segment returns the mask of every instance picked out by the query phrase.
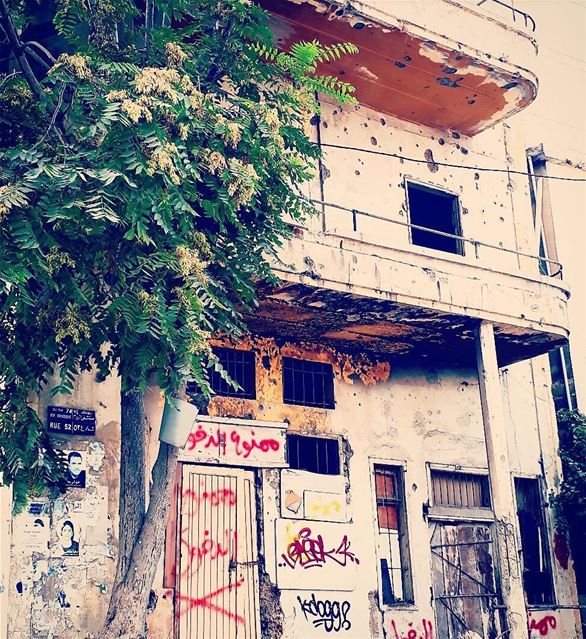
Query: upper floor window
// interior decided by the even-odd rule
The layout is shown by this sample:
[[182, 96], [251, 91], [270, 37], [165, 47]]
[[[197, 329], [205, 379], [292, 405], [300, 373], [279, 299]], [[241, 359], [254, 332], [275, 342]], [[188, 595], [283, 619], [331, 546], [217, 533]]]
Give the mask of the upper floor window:
[[333, 369], [331, 364], [283, 357], [283, 397], [284, 403], [334, 409]]
[[411, 242], [416, 245], [455, 254], [464, 254], [463, 241], [457, 237], [450, 236], [461, 236], [459, 204], [458, 197], [450, 193], [413, 183], [406, 182], [410, 223], [418, 227], [424, 227], [430, 231], [419, 228], [411, 228]]
[[382, 604], [413, 603], [413, 591], [409, 550], [403, 475], [405, 471], [401, 467], [376, 464], [374, 468], [374, 480], [378, 530], [376, 535], [377, 545], [377, 552], [380, 564], [380, 579]]
[[304, 436], [293, 434], [287, 434], [287, 449], [288, 461], [290, 468], [328, 475], [340, 475], [340, 456], [339, 443], [338, 439]]
[[234, 388], [234, 386], [228, 382], [220, 371], [210, 370], [210, 381], [213, 391], [218, 395], [250, 399], [254, 399], [256, 395], [255, 368], [255, 353], [248, 351], [225, 348], [214, 348], [214, 352], [217, 356], [224, 370], [228, 375], [232, 381], [237, 383], [239, 388]]
[[523, 575], [524, 587], [528, 605], [546, 605], [554, 603], [552, 571], [547, 530], [539, 479], [515, 478], [515, 487], [523, 566]]

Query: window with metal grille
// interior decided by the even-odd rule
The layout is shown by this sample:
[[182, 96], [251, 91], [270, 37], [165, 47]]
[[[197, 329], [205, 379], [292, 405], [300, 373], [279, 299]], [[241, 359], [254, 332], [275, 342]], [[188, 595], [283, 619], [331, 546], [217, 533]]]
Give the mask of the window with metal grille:
[[515, 487], [518, 517], [521, 540], [521, 552], [523, 564], [523, 575], [524, 587], [528, 605], [542, 605], [554, 603], [552, 571], [548, 537], [539, 479], [515, 478]]
[[285, 403], [333, 409], [334, 408], [333, 369], [331, 364], [283, 357], [283, 398]]
[[224, 379], [219, 372], [212, 369], [210, 372], [210, 381], [213, 391], [218, 395], [251, 399], [256, 398], [255, 365], [255, 354], [250, 351], [239, 350], [226, 348], [214, 348], [214, 353], [217, 355], [222, 366], [232, 381], [236, 382], [240, 388], [235, 388]]
[[377, 546], [380, 565], [381, 592], [383, 604], [413, 603], [413, 592], [408, 540], [405, 499], [404, 495], [403, 468], [395, 466], [374, 465], [374, 479], [378, 527], [377, 540]]
[[444, 506], [462, 508], [490, 508], [491, 506], [488, 480], [488, 476], [476, 474], [433, 470], [431, 474], [433, 503], [434, 506]]
[[328, 475], [340, 475], [340, 461], [339, 440], [333, 439], [304, 436], [292, 434], [287, 434], [287, 449], [288, 461], [290, 468]]
[[411, 242], [416, 245], [456, 254], [464, 254], [463, 242], [460, 238], [461, 234], [459, 206], [458, 197], [452, 194], [440, 190], [417, 184], [406, 182], [409, 209], [410, 223], [420, 228], [411, 228]]

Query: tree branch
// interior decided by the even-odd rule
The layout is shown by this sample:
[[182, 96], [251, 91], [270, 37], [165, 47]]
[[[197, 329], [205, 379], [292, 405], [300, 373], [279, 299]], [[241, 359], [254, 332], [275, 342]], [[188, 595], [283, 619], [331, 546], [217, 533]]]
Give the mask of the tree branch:
[[0, 0], [0, 16], [2, 27], [8, 40], [10, 49], [14, 56], [26, 80], [37, 99], [43, 100], [45, 96], [43, 89], [32, 69], [24, 51], [24, 48], [16, 31], [6, 0]]

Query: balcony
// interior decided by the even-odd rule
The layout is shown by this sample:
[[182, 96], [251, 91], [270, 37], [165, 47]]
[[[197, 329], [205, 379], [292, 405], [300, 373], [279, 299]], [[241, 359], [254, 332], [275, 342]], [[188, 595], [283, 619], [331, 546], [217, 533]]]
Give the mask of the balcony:
[[[256, 314], [248, 319], [250, 327], [256, 333], [317, 342], [344, 350], [361, 348], [394, 356], [474, 366], [474, 330], [481, 319], [494, 323], [499, 364], [503, 366], [544, 353], [564, 343], [568, 335], [567, 301], [570, 294], [561, 279], [561, 266], [556, 262], [497, 245], [453, 235], [464, 247], [463, 254], [453, 255], [412, 245], [399, 233], [389, 233], [389, 226], [410, 234], [416, 225], [329, 203], [315, 202], [322, 210], [321, 218], [310, 221], [311, 229], [299, 227], [282, 252], [283, 263], [274, 266], [281, 283], [278, 287], [264, 287], [261, 291], [261, 304]], [[539, 275], [545, 265], [552, 276]], [[427, 233], [445, 236], [449, 234], [425, 229]], [[388, 237], [396, 238], [391, 246]]]
[[359, 46], [360, 54], [323, 65], [320, 71], [338, 76], [356, 87], [360, 103], [382, 113], [410, 122], [472, 136], [519, 111], [536, 99], [537, 81], [534, 72], [537, 50], [531, 34], [534, 24], [531, 18], [497, 0], [487, 0], [471, 2], [450, 0], [414, 0], [409, 2], [394, 0], [370, 0], [349, 5], [318, 0], [260, 0], [260, 4], [270, 11], [277, 45], [286, 49], [294, 41], [319, 39], [323, 44], [350, 41]]

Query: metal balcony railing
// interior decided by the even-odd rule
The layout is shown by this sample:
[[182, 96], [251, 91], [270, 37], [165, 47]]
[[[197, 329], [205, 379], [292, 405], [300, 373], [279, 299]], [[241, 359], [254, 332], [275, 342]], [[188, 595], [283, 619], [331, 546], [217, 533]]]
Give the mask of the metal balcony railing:
[[562, 279], [563, 270], [561, 263], [539, 255], [534, 255], [492, 244], [437, 230], [403, 221], [390, 219], [371, 212], [363, 211], [316, 199], [310, 199], [312, 204], [324, 207], [323, 211], [324, 219], [324, 233], [329, 233], [325, 229], [325, 206], [348, 213], [352, 216], [352, 232], [360, 232], [358, 227], [359, 219], [362, 217], [421, 231], [452, 239], [471, 245], [474, 250], [474, 258], [479, 259], [482, 248], [494, 250], [505, 253], [515, 255], [520, 263], [520, 258], [535, 260], [537, 266], [536, 271], [542, 273], [545, 265], [549, 277]]
[[503, 7], [511, 12], [512, 16], [513, 22], [523, 21], [526, 28], [532, 30], [530, 31], [535, 32], [536, 28], [536, 23], [532, 16], [523, 11], [520, 10], [507, 3], [500, 0], [478, 0], [477, 5], [478, 6], [482, 5], [486, 2], [491, 2]]

